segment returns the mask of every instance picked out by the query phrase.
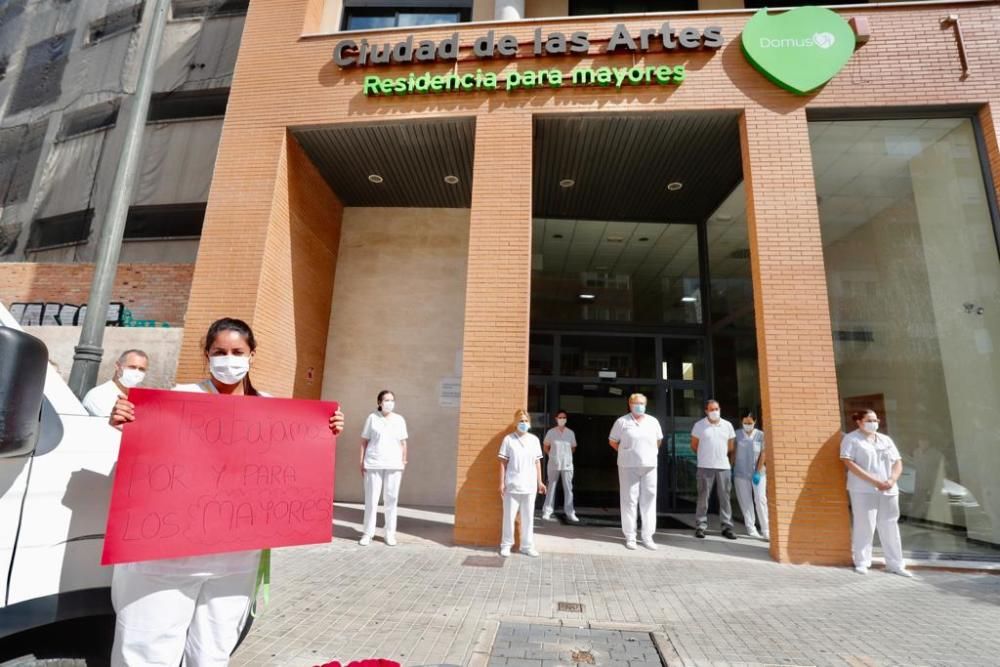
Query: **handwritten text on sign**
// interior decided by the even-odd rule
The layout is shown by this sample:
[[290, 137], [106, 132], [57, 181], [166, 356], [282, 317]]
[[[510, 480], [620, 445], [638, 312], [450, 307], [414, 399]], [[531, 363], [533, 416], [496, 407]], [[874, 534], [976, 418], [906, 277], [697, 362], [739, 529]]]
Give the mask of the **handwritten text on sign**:
[[327, 425], [337, 403], [140, 389], [132, 389], [129, 398], [135, 405], [136, 421], [125, 426], [115, 475], [102, 563], [109, 564], [324, 542], [331, 540], [335, 440]]

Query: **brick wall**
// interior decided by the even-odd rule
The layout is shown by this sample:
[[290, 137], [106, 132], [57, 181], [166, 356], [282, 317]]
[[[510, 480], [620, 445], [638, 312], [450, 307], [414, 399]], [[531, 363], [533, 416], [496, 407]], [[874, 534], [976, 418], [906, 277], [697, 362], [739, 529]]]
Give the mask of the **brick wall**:
[[[978, 107], [994, 174], [1000, 174], [996, 111], [1000, 72], [995, 45], [1000, 42], [1000, 5], [994, 2], [933, 5], [850, 7], [842, 13], [869, 18], [873, 35], [833, 81], [812, 96], [794, 96], [774, 86], [744, 60], [738, 38], [749, 12], [673, 17], [674, 26], [721, 24], [726, 43], [718, 53], [648, 54], [636, 60], [649, 65], [685, 63], [690, 74], [679, 87], [539, 89], [528, 92], [405, 96], [370, 100], [359, 92], [364, 70], [339, 70], [329, 59], [338, 35], [300, 37], [307, 15], [315, 22], [315, 0], [292, 0], [282, 3], [254, 3], [248, 17], [228, 108], [188, 318], [202, 324], [219, 313], [220, 302], [268, 332], [268, 345], [275, 344], [286, 312], [281, 300], [302, 298], [279, 290], [313, 290], [285, 279], [271, 286], [269, 275], [287, 276], [289, 256], [271, 238], [273, 220], [282, 220], [280, 198], [286, 127], [451, 116], [476, 116], [475, 178], [466, 316], [463, 405], [459, 438], [456, 540], [467, 543], [496, 544], [499, 500], [494, 456], [496, 441], [525, 397], [530, 206], [531, 120], [534, 115], [725, 110], [743, 112], [742, 136], [753, 244], [753, 266], [764, 410], [770, 429], [769, 466], [775, 537], [771, 553], [782, 561], [836, 563], [850, 560], [843, 473], [834, 453], [838, 411], [830, 329], [806, 121], [807, 110], [951, 104]], [[435, 73], [534, 68], [632, 64], [632, 57], [603, 55], [600, 39], [594, 39], [591, 53], [571, 60], [557, 57], [486, 61], [473, 59], [466, 48], [459, 62], [427, 65]], [[660, 24], [662, 18], [551, 19], [489, 26], [529, 44], [536, 26], [551, 31], [588, 30], [594, 38], [608, 35], [620, 19], [634, 32]], [[369, 41], [395, 42], [410, 32], [439, 41], [458, 29], [463, 46], [484, 32], [483, 25], [434, 27], [373, 33]], [[941, 27], [941, 18], [951, 12], [961, 13], [971, 75], [963, 77], [954, 32]], [[499, 253], [525, 271], [501, 278], [490, 272]], [[399, 76], [426, 68], [378, 67], [383, 76]], [[278, 385], [290, 387], [295, 381], [273, 368]], [[198, 351], [188, 344], [184, 354], [195, 359]]]
[[[512, 430], [514, 410], [526, 409], [527, 389], [532, 217], [531, 211], [532, 123], [530, 115], [494, 113], [477, 121], [466, 295], [461, 412], [459, 426], [455, 527], [455, 542], [466, 544], [498, 544], [500, 537], [501, 503], [497, 454], [503, 437]], [[503, 257], [503, 271], [497, 271], [497, 257]]]
[[[112, 293], [112, 301], [122, 301], [136, 319], [150, 319], [168, 323], [172, 326], [183, 326], [194, 265], [190, 264], [124, 264], [119, 266]], [[15, 302], [53, 302], [82, 305], [87, 303], [93, 275], [94, 264], [52, 263], [1, 263], [0, 268], [0, 301], [8, 306]]]

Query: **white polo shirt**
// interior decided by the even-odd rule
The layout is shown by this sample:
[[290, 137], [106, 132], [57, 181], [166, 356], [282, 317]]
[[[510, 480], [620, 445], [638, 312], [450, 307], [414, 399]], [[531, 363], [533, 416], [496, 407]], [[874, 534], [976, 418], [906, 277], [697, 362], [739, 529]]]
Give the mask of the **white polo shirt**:
[[364, 467], [371, 470], [384, 469], [400, 470], [404, 468], [402, 453], [402, 441], [408, 438], [406, 423], [403, 417], [393, 412], [386, 416], [379, 411], [369, 414], [364, 425], [361, 437], [369, 442], [365, 450]]
[[657, 442], [663, 439], [663, 433], [657, 418], [645, 414], [639, 421], [630, 413], [617, 419], [614, 424], [608, 438], [619, 443], [617, 459], [618, 467], [656, 467], [658, 463], [658, 449]]
[[543, 457], [540, 441], [536, 436], [530, 433], [520, 434], [511, 433], [506, 436], [502, 442], [499, 452], [498, 457], [507, 461], [505, 482], [505, 489], [507, 493], [516, 494], [536, 494], [538, 487], [538, 478], [536, 472], [536, 462]]
[[[886, 480], [891, 478], [893, 464], [902, 457], [890, 436], [883, 434], [876, 434], [876, 443], [869, 442], [864, 432], [856, 429], [843, 437], [840, 450], [840, 458], [852, 461], [864, 470], [879, 479]], [[873, 485], [848, 470], [847, 479], [847, 489], [852, 492], [869, 493], [879, 493], [890, 496], [899, 494], [898, 483], [887, 491], [880, 491]]]
[[543, 442], [550, 445], [548, 468], [560, 471], [573, 470], [573, 450], [577, 445], [575, 434], [571, 429], [565, 428], [561, 431], [556, 427], [548, 430], [544, 437]]
[[102, 384], [96, 386], [86, 393], [82, 402], [83, 406], [91, 415], [101, 417], [109, 417], [119, 397], [125, 393], [116, 384], [112, 379]]
[[723, 418], [713, 425], [706, 416], [694, 424], [691, 435], [699, 440], [697, 455], [697, 468], [730, 470], [731, 466], [728, 456], [728, 441], [736, 437], [735, 431], [731, 423]]

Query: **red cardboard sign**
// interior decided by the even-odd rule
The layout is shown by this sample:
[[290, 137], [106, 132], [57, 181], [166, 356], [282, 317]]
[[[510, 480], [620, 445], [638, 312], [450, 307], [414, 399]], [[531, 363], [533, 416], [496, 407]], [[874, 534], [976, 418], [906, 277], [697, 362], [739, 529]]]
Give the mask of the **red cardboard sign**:
[[329, 429], [329, 418], [337, 408], [337, 403], [257, 397], [241, 397], [133, 388], [128, 397], [135, 405], [136, 420], [124, 427], [114, 479], [102, 560], [103, 565], [284, 546], [323, 543], [331, 541], [335, 440]]

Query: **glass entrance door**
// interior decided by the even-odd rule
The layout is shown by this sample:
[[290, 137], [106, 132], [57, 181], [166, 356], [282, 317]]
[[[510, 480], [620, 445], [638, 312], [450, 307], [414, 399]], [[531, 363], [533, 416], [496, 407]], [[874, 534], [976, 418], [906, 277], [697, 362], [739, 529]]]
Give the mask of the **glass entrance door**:
[[691, 431], [694, 424], [704, 416], [704, 404], [706, 393], [703, 387], [686, 383], [674, 382], [667, 387], [667, 396], [664, 402], [669, 411], [669, 416], [664, 425], [665, 441], [663, 447], [668, 453], [666, 474], [661, 468], [659, 492], [661, 510], [680, 512], [693, 511], [697, 500], [697, 485], [696, 480], [697, 458], [691, 447]]

